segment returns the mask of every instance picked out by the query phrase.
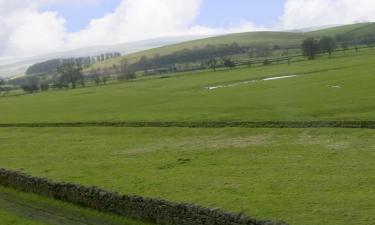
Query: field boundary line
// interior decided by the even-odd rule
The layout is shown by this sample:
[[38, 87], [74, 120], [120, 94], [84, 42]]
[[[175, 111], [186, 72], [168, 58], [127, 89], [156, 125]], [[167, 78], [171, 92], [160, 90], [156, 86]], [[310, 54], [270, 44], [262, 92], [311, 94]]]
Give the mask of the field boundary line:
[[189, 122], [145, 121], [128, 121], [108, 122], [102, 121], [104, 122], [67, 122], [45, 123], [7, 123], [0, 124], [0, 128], [56, 128], [92, 127], [119, 127], [140, 128], [142, 127], [147, 128], [169, 128], [167, 127], [176, 128], [228, 128], [232, 127], [233, 128], [346, 128], [375, 129], [375, 121], [261, 121], [257, 122], [245, 121], [215, 121], [193, 122]]

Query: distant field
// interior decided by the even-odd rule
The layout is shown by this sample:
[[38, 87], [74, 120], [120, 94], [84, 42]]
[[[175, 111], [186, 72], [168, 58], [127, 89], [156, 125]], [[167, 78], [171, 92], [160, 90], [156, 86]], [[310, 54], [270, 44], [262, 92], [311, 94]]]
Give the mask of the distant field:
[[369, 35], [373, 35], [375, 32], [375, 23], [358, 23], [360, 24], [345, 25], [326, 29], [318, 30], [319, 31], [308, 32], [307, 35], [312, 36], [318, 37], [326, 35], [326, 36], [330, 36], [334, 37], [337, 35], [349, 34], [353, 34], [354, 36], [358, 36], [362, 35], [366, 36]]
[[[349, 25], [339, 26], [305, 33], [291, 32], [252, 32], [231, 34], [208, 38], [186, 42], [148, 50], [128, 55], [126, 57], [132, 62], [138, 61], [143, 54], [148, 57], [152, 57], [156, 54], [164, 55], [172, 53], [179, 50], [188, 49], [195, 47], [203, 47], [209, 44], [214, 45], [229, 44], [236, 42], [244, 46], [248, 46], [259, 47], [259, 46], [272, 48], [275, 44], [281, 47], [300, 46], [303, 40], [308, 37], [315, 37], [330, 36], [335, 37], [336, 35], [351, 34], [355, 37], [367, 36], [375, 34], [375, 23], [361, 23]], [[120, 59], [114, 59], [96, 64], [92, 67], [98, 68], [111, 67], [115, 64], [118, 64]]]
[[[242, 33], [226, 35], [196, 40], [162, 47], [131, 54], [124, 57], [128, 58], [132, 62], [138, 61], [141, 56], [153, 57], [155, 54], [164, 55], [170, 54], [176, 51], [193, 48], [194, 47], [204, 47], [209, 44], [214, 45], [231, 44], [234, 42], [244, 46], [250, 46], [259, 47], [259, 46], [272, 48], [274, 45], [285, 46], [292, 46], [299, 45], [305, 37], [307, 36], [301, 33], [275, 32], [251, 32], [247, 33]], [[116, 59], [108, 60], [101, 63], [96, 64], [92, 67], [112, 67], [113, 64], [119, 64], [120, 59]]]
[[134, 128], [39, 128], [29, 129], [19, 128], [7, 129], [1, 128], [0, 133], [0, 166], [20, 170], [34, 175], [48, 177], [58, 181], [66, 181], [89, 185], [95, 185], [127, 194], [134, 194], [185, 202], [194, 202], [205, 206], [216, 207], [238, 212], [242, 211], [257, 218], [282, 219], [292, 224], [315, 225], [367, 225], [375, 223], [374, 211], [375, 205], [374, 177], [375, 161], [375, 130], [337, 129], [245, 129], [234, 128], [228, 129]]
[[[167, 76], [104, 86], [62, 91], [51, 91], [43, 93], [13, 97], [0, 98], [0, 123], [66, 122], [85, 121], [202, 121], [263, 121], [274, 120], [283, 121], [287, 120], [298, 121], [323, 120], [375, 120], [374, 96], [375, 83], [370, 81], [374, 79], [375, 68], [373, 63], [375, 59], [375, 51], [367, 50], [362, 50], [357, 55], [353, 52], [345, 54], [341, 52], [333, 58], [321, 58], [315, 61], [307, 61], [286, 65], [276, 65], [268, 67], [247, 68], [230, 71], [187, 73], [175, 76]], [[286, 79], [262, 80], [267, 78], [296, 75]]]

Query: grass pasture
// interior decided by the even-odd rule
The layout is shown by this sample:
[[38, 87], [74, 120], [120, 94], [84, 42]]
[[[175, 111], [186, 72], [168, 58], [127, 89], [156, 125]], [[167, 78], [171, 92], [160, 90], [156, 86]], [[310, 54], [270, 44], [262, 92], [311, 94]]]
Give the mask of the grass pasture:
[[[373, 64], [375, 57], [375, 52], [367, 49], [356, 54], [352, 52], [345, 54], [341, 52], [331, 59], [321, 58], [315, 61], [305, 61], [289, 65], [277, 65], [266, 67], [246, 68], [229, 71], [187, 73], [180, 75], [146, 79], [133, 82], [113, 84], [102, 87], [93, 87], [74, 90], [60, 91], [52, 91], [30, 95], [0, 98], [0, 123], [70, 122], [97, 121], [265, 121], [273, 120], [284, 121], [341, 120], [375, 120], [374, 96], [375, 84], [374, 80], [375, 68]], [[287, 79], [271, 80], [265, 81], [261, 79], [283, 76], [294, 76]], [[207, 90], [211, 87], [222, 87], [211, 90]]]
[[[0, 167], [18, 170], [37, 176], [86, 185], [94, 185], [126, 194], [133, 194], [182, 202], [191, 202], [210, 207], [219, 207], [229, 211], [242, 211], [256, 218], [284, 220], [293, 225], [365, 225], [374, 224], [375, 148], [375, 130], [362, 129], [278, 129], [216, 128], [121, 128], [99, 127], [64, 128], [15, 128], [0, 128]], [[39, 93], [35, 94], [0, 98], [0, 124], [108, 121], [174, 121], [178, 122], [211, 121], [324, 121], [337, 120], [358, 121], [375, 120], [374, 68], [375, 52], [368, 49], [358, 52], [337, 53], [331, 58], [323, 57], [313, 61], [306, 61], [284, 65], [168, 75], [97, 87]], [[25, 195], [0, 188], [0, 218], [5, 225], [16, 224], [42, 225], [51, 223], [23, 217], [1, 205], [1, 194], [5, 193], [28, 202], [33, 201], [44, 206], [45, 199]], [[129, 220], [119, 224], [132, 224]], [[60, 203], [50, 201], [47, 205]], [[80, 214], [82, 209], [76, 209]]]
[[212, 129], [152, 128], [2, 128], [0, 132], [2, 139], [0, 143], [0, 166], [58, 180], [90, 185], [95, 185], [123, 193], [162, 198], [175, 201], [198, 203], [205, 206], [218, 207], [232, 211], [243, 211], [258, 218], [282, 219], [292, 224], [317, 225], [349, 225], [353, 224], [366, 225], [374, 223], [375, 193], [373, 187], [375, 183], [374, 171], [375, 145], [373, 141], [375, 134], [374, 130], [338, 129], [254, 129], [234, 128]]

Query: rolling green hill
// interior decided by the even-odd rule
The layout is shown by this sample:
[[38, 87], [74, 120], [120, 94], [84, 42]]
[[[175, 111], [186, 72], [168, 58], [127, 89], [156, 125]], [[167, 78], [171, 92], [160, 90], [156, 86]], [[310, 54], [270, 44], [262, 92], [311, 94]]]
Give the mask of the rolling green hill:
[[361, 24], [356, 24], [340, 26], [321, 30], [306, 33], [307, 35], [316, 37], [325, 36], [331, 36], [333, 37], [339, 35], [353, 35], [354, 37], [358, 37], [370, 35], [375, 35], [375, 23], [359, 23]]
[[[225, 35], [191, 41], [178, 44], [170, 45], [162, 47], [131, 54], [124, 57], [130, 60], [130, 62], [134, 62], [139, 60], [141, 56], [153, 57], [156, 54], [165, 55], [170, 54], [176, 51], [198, 47], [203, 47], [209, 44], [212, 45], [216, 45], [231, 44], [236, 41], [239, 45], [258, 47], [260, 46], [265, 47], [273, 47], [274, 45], [278, 45], [282, 47], [287, 46], [294, 46], [299, 44], [306, 36], [301, 33], [279, 32], [249, 32], [247, 33], [241, 33]], [[99, 63], [94, 65], [94, 67], [110, 67], [114, 64], [118, 64], [120, 59], [114, 59]]]
[[[231, 34], [197, 40], [156, 48], [124, 56], [132, 62], [138, 61], [141, 56], [153, 57], [156, 54], [165, 55], [170, 54], [176, 51], [186, 49], [186, 48], [203, 47], [209, 44], [213, 45], [230, 44], [237, 41], [240, 45], [257, 47], [258, 46], [263, 46], [272, 47], [276, 45], [282, 47], [289, 46], [293, 46], [297, 47], [301, 44], [302, 40], [308, 37], [334, 36], [339, 35], [351, 35], [354, 37], [361, 37], [371, 35], [375, 35], [375, 23], [361, 23], [357, 24], [347, 25], [329, 28], [316, 31], [303, 33], [295, 32], [252, 32]], [[96, 67], [110, 67], [114, 64], [118, 64], [120, 59], [114, 59], [93, 65]]]

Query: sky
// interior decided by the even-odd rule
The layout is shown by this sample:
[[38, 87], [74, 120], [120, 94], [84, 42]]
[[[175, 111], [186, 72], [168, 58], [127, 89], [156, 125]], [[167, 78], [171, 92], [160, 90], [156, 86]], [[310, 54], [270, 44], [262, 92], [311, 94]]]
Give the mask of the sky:
[[[285, 1], [283, 0], [266, 0], [260, 1], [238, 0], [234, 0], [230, 1], [226, 0], [206, 0], [201, 3], [200, 11], [195, 23], [212, 27], [225, 27], [227, 28], [234, 24], [238, 24], [242, 21], [252, 21], [258, 24], [263, 24], [269, 26], [273, 25], [282, 14]], [[94, 4], [82, 4], [74, 6], [63, 5], [61, 4], [47, 5], [42, 8], [43, 10], [56, 11], [60, 13], [67, 21], [67, 28], [69, 32], [76, 32], [86, 27], [92, 19], [103, 17], [105, 14], [113, 12], [121, 2], [121, 0], [108, 0], [106, 1], [99, 1]]]
[[213, 35], [240, 32], [267, 30], [288, 30], [307, 27], [337, 24], [347, 24], [365, 21], [375, 21], [375, 0], [369, 0], [213, 0], [0, 0], [0, 58], [9, 57], [24, 57], [77, 48], [91, 46], [123, 43], [160, 37], [187, 35]]

